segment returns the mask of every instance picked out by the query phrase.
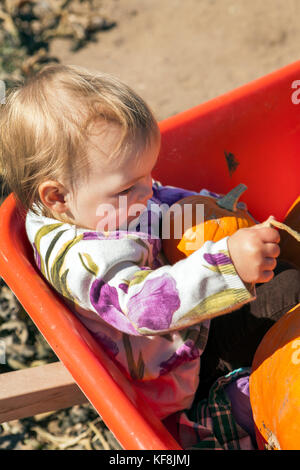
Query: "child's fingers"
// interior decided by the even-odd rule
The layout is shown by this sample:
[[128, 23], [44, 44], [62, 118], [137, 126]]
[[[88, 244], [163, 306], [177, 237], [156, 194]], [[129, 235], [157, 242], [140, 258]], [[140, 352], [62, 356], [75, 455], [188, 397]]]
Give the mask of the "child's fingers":
[[255, 225], [257, 226], [250, 227], [252, 228], [259, 231], [259, 236], [262, 242], [267, 243], [279, 243], [280, 241], [280, 235], [277, 229], [271, 228], [273, 227], [268, 227], [260, 225]]
[[263, 270], [266, 271], [270, 270], [274, 270], [277, 264], [277, 260], [274, 258], [265, 258], [263, 264]]
[[[275, 220], [274, 216], [270, 215], [268, 219], [261, 223], [253, 226], [252, 228], [259, 229], [261, 234], [262, 233], [267, 238], [272, 237], [272, 241], [270, 238], [270, 240], [266, 239], [265, 241], [268, 241], [278, 243], [280, 242], [280, 235], [278, 231], [273, 227], [271, 225], [272, 220]], [[264, 230], [264, 229], [266, 229], [268, 230]], [[265, 231], [261, 232], [263, 230]]]
[[262, 253], [264, 257], [269, 258], [277, 258], [280, 254], [280, 248], [278, 244], [279, 243], [264, 243], [263, 247], [263, 251]]
[[272, 270], [266, 270], [268, 271], [263, 271], [258, 281], [255, 282], [261, 283], [268, 282], [272, 279], [273, 279], [274, 275], [274, 271]]

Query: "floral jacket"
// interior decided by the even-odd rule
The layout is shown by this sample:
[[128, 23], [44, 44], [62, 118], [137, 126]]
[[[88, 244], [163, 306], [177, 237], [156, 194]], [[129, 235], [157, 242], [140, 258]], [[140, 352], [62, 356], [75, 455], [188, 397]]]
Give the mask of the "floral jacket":
[[[63, 297], [74, 313], [113, 358], [124, 368], [152, 405], [161, 419], [173, 412], [190, 407], [199, 382], [200, 357], [205, 347], [208, 335], [210, 318], [236, 309], [255, 298], [255, 292], [250, 292], [239, 277], [229, 255], [226, 238], [215, 243], [207, 241], [203, 247], [187, 258], [172, 265], [167, 264], [162, 252], [161, 239], [153, 236], [153, 223], [160, 224], [159, 210], [156, 220], [151, 219], [152, 230], [145, 230], [145, 224], [136, 226], [136, 231], [94, 232], [28, 211], [26, 219], [26, 229], [29, 240], [33, 247], [36, 264], [45, 278]], [[148, 203], [148, 209], [165, 204], [171, 205], [183, 197], [196, 193], [168, 186], [153, 181], [153, 196]], [[203, 189], [200, 193], [214, 197], [220, 196]]]

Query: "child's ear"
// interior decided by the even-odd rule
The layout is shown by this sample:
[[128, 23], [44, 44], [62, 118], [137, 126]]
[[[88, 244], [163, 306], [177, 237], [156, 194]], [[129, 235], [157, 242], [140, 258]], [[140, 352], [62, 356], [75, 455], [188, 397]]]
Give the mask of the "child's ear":
[[68, 209], [66, 200], [66, 196], [68, 192], [65, 187], [61, 184], [53, 180], [48, 180], [40, 184], [39, 189], [39, 194], [41, 202], [51, 211], [59, 213], [65, 213]]

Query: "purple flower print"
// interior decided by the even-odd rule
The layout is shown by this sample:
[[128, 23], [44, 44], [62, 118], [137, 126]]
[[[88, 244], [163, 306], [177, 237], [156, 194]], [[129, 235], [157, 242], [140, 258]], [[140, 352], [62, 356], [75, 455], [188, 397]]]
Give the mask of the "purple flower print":
[[83, 235], [83, 240], [92, 240], [103, 239], [104, 237], [104, 235], [100, 232], [84, 232]]
[[193, 341], [190, 339], [180, 346], [177, 350], [168, 360], [161, 363], [160, 366], [160, 375], [162, 375], [177, 367], [183, 363], [190, 361], [197, 358], [200, 354], [199, 350]]
[[102, 279], [96, 279], [93, 283], [91, 287], [90, 294], [90, 299], [93, 306], [96, 310], [101, 318], [108, 323], [119, 330], [129, 334], [135, 335], [139, 335], [138, 333], [130, 322], [126, 317], [122, 311], [119, 304], [117, 289], [104, 282]]
[[152, 251], [153, 259], [155, 259], [159, 253], [161, 249], [161, 239], [157, 239], [149, 238], [149, 242], [152, 246]]
[[[134, 295], [129, 299], [128, 306], [128, 317], [140, 328], [144, 327], [153, 330], [163, 330], [168, 328], [172, 320], [173, 314], [180, 307], [180, 302], [176, 287], [175, 280], [167, 274], [166, 274], [145, 282], [140, 292]], [[121, 310], [119, 303], [117, 289], [104, 282], [102, 279], [96, 279], [91, 286], [90, 295], [91, 303], [102, 319], [117, 329], [129, 334], [138, 335], [136, 330]], [[125, 292], [124, 282], [118, 286]]]
[[140, 232], [145, 233], [149, 235], [151, 234], [151, 229], [152, 217], [153, 215], [151, 209], [147, 208], [139, 217], [139, 222], [136, 227], [136, 232]]
[[128, 284], [124, 283], [120, 283], [122, 284], [119, 284], [119, 287], [122, 291], [123, 289], [123, 292], [127, 293], [128, 291], [128, 286], [129, 288]]
[[153, 330], [162, 330], [166, 329], [170, 326], [174, 312], [180, 307], [180, 301], [176, 286], [175, 280], [168, 274], [162, 274], [164, 275], [152, 279], [146, 280], [141, 290], [136, 294], [131, 297], [128, 303], [128, 317], [140, 328], [147, 328]]
[[35, 260], [39, 269], [41, 270], [41, 258], [39, 253], [36, 247], [35, 243], [33, 243], [34, 255]]
[[114, 357], [119, 353], [119, 349], [116, 343], [109, 337], [105, 334], [101, 332], [95, 332], [97, 333], [93, 333], [93, 335], [96, 339], [108, 353]]
[[107, 236], [103, 233], [99, 231], [94, 231], [96, 232], [84, 232], [83, 236], [83, 240], [111, 240], [118, 239], [122, 238], [121, 234], [122, 233], [118, 231], [110, 232]]
[[154, 184], [152, 187], [153, 191], [153, 195], [152, 197], [161, 202], [159, 203], [164, 203], [169, 205], [170, 206], [172, 205], [181, 199], [185, 197], [186, 197], [197, 194], [196, 192], [188, 190], [182, 188], [170, 187], [167, 186], [157, 187]]
[[98, 231], [90, 232], [84, 232], [83, 235], [83, 240], [114, 240], [125, 239], [132, 235], [146, 240], [149, 238], [148, 234], [144, 233], [137, 232], [135, 231], [118, 230], [116, 231], [112, 231], [106, 234], [106, 235], [102, 232]]
[[[120, 283], [118, 287], [122, 290], [123, 290], [123, 292], [127, 294], [128, 292], [129, 284], [125, 282], [124, 283]], [[143, 270], [151, 270], [151, 268], [146, 266], [144, 266], [140, 267], [141, 272]]]
[[153, 269], [155, 269], [161, 266], [162, 264], [160, 260], [159, 261], [158, 256], [161, 250], [162, 246], [162, 244], [161, 239], [159, 239], [149, 238], [148, 241], [152, 247], [152, 261], [151, 265]]
[[209, 190], [206, 190], [207, 195], [214, 198], [219, 199], [221, 199], [223, 196], [219, 194]]
[[222, 253], [213, 254], [205, 253], [203, 256], [206, 262], [212, 265], [216, 266], [218, 265], [231, 264], [231, 262], [230, 258], [226, 255]]

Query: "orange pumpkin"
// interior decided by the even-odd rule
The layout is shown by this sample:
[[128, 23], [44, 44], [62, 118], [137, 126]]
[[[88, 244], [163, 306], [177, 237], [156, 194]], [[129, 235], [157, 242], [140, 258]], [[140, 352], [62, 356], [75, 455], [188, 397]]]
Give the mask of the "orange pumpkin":
[[[287, 232], [283, 232], [279, 235], [281, 235], [280, 248], [281, 252], [279, 257], [295, 265], [300, 269], [300, 244]], [[289, 209], [283, 222], [294, 230], [300, 232], [300, 197], [298, 197]]]
[[261, 449], [263, 440], [266, 449], [300, 450], [300, 303], [273, 325], [263, 338], [255, 354], [252, 366], [252, 372], [250, 378], [250, 397], [254, 420], [258, 431], [258, 442]]
[[[226, 195], [219, 199], [216, 199], [212, 197], [196, 195], [187, 197], [182, 199], [172, 206], [170, 208], [163, 218], [163, 225], [170, 227], [170, 231], [162, 234], [163, 251], [168, 261], [172, 264], [188, 256], [203, 245], [207, 241], [217, 241], [227, 236], [231, 235], [239, 229], [255, 225], [256, 223], [249, 213], [245, 210], [237, 208], [238, 200], [240, 196], [247, 188], [244, 184], [240, 184]], [[198, 221], [199, 215], [198, 209], [199, 205], [203, 205], [204, 211], [203, 216], [203, 220]], [[183, 235], [179, 238], [175, 238], [178, 232]], [[189, 219], [187, 222], [185, 215], [189, 213]], [[187, 209], [191, 209], [190, 214]]]

